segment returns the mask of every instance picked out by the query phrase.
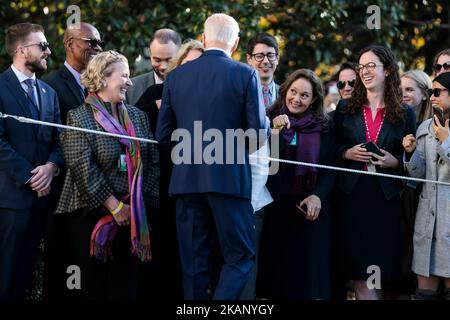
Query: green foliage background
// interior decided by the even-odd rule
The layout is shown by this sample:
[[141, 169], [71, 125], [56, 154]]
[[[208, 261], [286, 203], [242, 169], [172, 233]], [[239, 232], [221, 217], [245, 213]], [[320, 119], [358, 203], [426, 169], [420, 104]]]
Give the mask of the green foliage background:
[[[281, 59], [276, 76], [278, 82], [283, 82], [287, 73], [301, 67], [314, 69], [324, 80], [328, 80], [337, 70], [339, 64], [347, 60], [355, 61], [358, 51], [369, 44], [387, 45], [393, 49], [403, 70], [419, 68], [431, 74], [433, 56], [439, 51], [450, 46], [450, 1], [414, 0], [279, 0], [237, 0], [233, 1], [217, 0], [160, 0], [156, 1], [134, 0], [100, 0], [70, 1], [26, 0], [17, 1], [1, 0], [0, 5], [1, 30], [0, 35], [0, 72], [6, 69], [11, 62], [4, 49], [4, 33], [9, 25], [26, 21], [44, 25], [47, 38], [51, 45], [52, 55], [49, 61], [49, 71], [58, 68], [63, 62], [65, 57], [62, 39], [68, 17], [67, 6], [76, 5], [81, 9], [81, 20], [96, 26], [107, 44], [106, 48], [120, 51], [132, 62], [140, 55], [144, 55], [149, 40], [156, 29], [167, 27], [175, 29], [185, 38], [200, 38], [206, 17], [215, 12], [224, 12], [236, 18], [241, 26], [241, 44], [234, 58], [245, 61], [245, 45], [249, 38], [259, 32], [266, 31], [276, 36], [281, 46]], [[369, 30], [365, 24], [370, 14], [366, 12], [369, 5], [378, 5], [381, 13], [381, 29]], [[38, 275], [34, 291], [29, 293], [30, 299], [39, 299], [42, 295], [42, 277]], [[42, 259], [35, 272], [42, 275]], [[136, 71], [131, 62], [132, 74]]]
[[[282, 48], [282, 54], [277, 79], [282, 81], [288, 72], [300, 67], [312, 68], [326, 81], [336, 70], [336, 66], [346, 60], [354, 60], [357, 53], [362, 47], [374, 43], [388, 45], [394, 50], [403, 69], [420, 68], [431, 73], [433, 55], [443, 48], [450, 47], [449, 26], [450, 7], [448, 1], [414, 0], [410, 1], [390, 0], [282, 0], [276, 1], [266, 0], [238, 1], [210, 0], [163, 0], [155, 1], [133, 0], [117, 0], [113, 1], [99, 0], [71, 1], [24, 0], [20, 1], [1, 1], [0, 20], [5, 31], [8, 26], [19, 22], [28, 21], [41, 24], [45, 27], [47, 38], [51, 44], [52, 54], [48, 68], [55, 69], [64, 61], [62, 37], [69, 15], [66, 11], [69, 5], [77, 5], [81, 8], [81, 20], [94, 24], [99, 30], [107, 44], [106, 49], [115, 49], [123, 53], [132, 61], [143, 53], [153, 32], [160, 27], [169, 27], [179, 31], [183, 38], [200, 38], [205, 18], [215, 12], [224, 12], [233, 16], [238, 20], [241, 30], [241, 44], [235, 58], [245, 61], [245, 45], [248, 39], [257, 32], [266, 31], [277, 36]], [[371, 13], [366, 13], [368, 6], [375, 4], [381, 8], [381, 30], [369, 30], [365, 23]], [[0, 33], [0, 70], [6, 69], [11, 62], [4, 49], [4, 32]]]

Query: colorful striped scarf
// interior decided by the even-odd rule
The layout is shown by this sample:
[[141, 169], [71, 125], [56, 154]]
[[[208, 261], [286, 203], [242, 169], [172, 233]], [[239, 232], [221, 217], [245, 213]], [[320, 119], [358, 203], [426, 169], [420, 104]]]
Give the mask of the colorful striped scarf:
[[[139, 257], [141, 261], [150, 261], [152, 257], [150, 243], [150, 237], [148, 228], [146, 211], [142, 195], [143, 175], [143, 168], [140, 145], [139, 141], [122, 138], [118, 140], [126, 147], [126, 163], [130, 196], [131, 218], [131, 232], [132, 252]], [[97, 122], [106, 132], [136, 137], [136, 135], [133, 124], [128, 115], [126, 106], [122, 103], [117, 104], [119, 122], [108, 112], [104, 103], [98, 95], [94, 93], [90, 93], [84, 102], [92, 106], [94, 117]], [[118, 227], [112, 216], [107, 216], [99, 220], [92, 233], [91, 238], [91, 255], [102, 260], [112, 257], [111, 244]]]

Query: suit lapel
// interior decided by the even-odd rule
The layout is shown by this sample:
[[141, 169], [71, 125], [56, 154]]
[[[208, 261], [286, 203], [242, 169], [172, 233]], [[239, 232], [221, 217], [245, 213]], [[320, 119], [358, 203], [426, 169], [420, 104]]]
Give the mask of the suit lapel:
[[37, 83], [36, 81], [37, 86], [40, 106], [40, 120], [46, 121], [51, 120], [51, 114], [54, 108], [50, 108], [51, 103], [49, 95], [49, 93], [46, 89], [42, 84], [41, 80], [37, 79]]
[[19, 115], [24, 115], [29, 118], [32, 118], [32, 115], [30, 109], [29, 111], [28, 102], [29, 104], [28, 99], [26, 95], [26, 93], [21, 86], [19, 81], [14, 73], [11, 68], [10, 68], [5, 71], [5, 73], [7, 81], [7, 85], [9, 88], [10, 93], [15, 97], [18, 103], [22, 110], [22, 114], [16, 114]]
[[392, 131], [392, 126], [385, 118], [382, 125], [383, 126], [381, 126], [376, 145], [382, 148], [383, 148], [386, 139], [390, 134], [391, 129]]
[[150, 85], [154, 85], [155, 83], [155, 77], [153, 69], [150, 73], [149, 71], [148, 78], [148, 83], [150, 83]]
[[67, 68], [63, 65], [60, 69], [59, 71], [60, 75], [63, 79], [65, 84], [69, 89], [69, 90], [76, 100], [77, 104], [80, 105], [83, 103], [84, 99], [84, 95], [83, 95], [80, 87], [74, 78], [74, 77]]
[[357, 139], [357, 141], [359, 141], [366, 142], [365, 129], [365, 125], [363, 120], [362, 111], [357, 111], [353, 116], [353, 127], [355, 131]]

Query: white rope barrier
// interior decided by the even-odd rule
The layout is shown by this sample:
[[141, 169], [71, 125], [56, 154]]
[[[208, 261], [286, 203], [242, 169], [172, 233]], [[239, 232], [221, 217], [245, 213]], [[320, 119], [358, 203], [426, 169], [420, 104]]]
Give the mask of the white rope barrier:
[[358, 170], [339, 167], [330, 166], [303, 162], [287, 160], [261, 156], [251, 155], [249, 157], [256, 157], [260, 159], [275, 161], [283, 163], [306, 166], [311, 167], [316, 167], [322, 169], [334, 170], [339, 171], [351, 173], [362, 174], [377, 176], [396, 179], [413, 181], [427, 183], [431, 183], [443, 185], [450, 186], [450, 182], [437, 181], [424, 179], [405, 176], [386, 174], [385, 173], [373, 172]]
[[[249, 155], [249, 157], [289, 164], [320, 168], [321, 169], [333, 170], [350, 173], [361, 174], [404, 180], [441, 185], [450, 186], [450, 182], [438, 181], [404, 176], [394, 175], [383, 173], [358, 170], [339, 167], [295, 161], [275, 158], [256, 155]], [[116, 134], [100, 131], [65, 125], [36, 120], [24, 117], [0, 113], [0, 118], [11, 118], [23, 123], [27, 123], [55, 127], [72, 130], [101, 135], [127, 139], [139, 141], [147, 143], [152, 143], [157, 144], [158, 142], [154, 140], [137, 137], [133, 137], [125, 135]]]
[[75, 130], [83, 132], [97, 134], [101, 135], [127, 139], [156, 144], [158, 143], [156, 140], [146, 139], [145, 138], [133, 137], [125, 135], [111, 133], [82, 128], [59, 124], [36, 120], [20, 116], [5, 114], [0, 112], [0, 118], [11, 118], [23, 123], [37, 124], [40, 125], [55, 127], [66, 129]]

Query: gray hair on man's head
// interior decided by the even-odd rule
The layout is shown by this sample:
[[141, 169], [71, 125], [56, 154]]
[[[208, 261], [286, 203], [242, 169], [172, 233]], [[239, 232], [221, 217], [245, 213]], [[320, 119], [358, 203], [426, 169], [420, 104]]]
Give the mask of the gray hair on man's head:
[[221, 13], [216, 13], [207, 18], [204, 25], [204, 30], [205, 38], [209, 41], [217, 42], [225, 44], [229, 46], [233, 46], [236, 41], [238, 37], [239, 30], [239, 26], [236, 20], [232, 17], [228, 15]]

